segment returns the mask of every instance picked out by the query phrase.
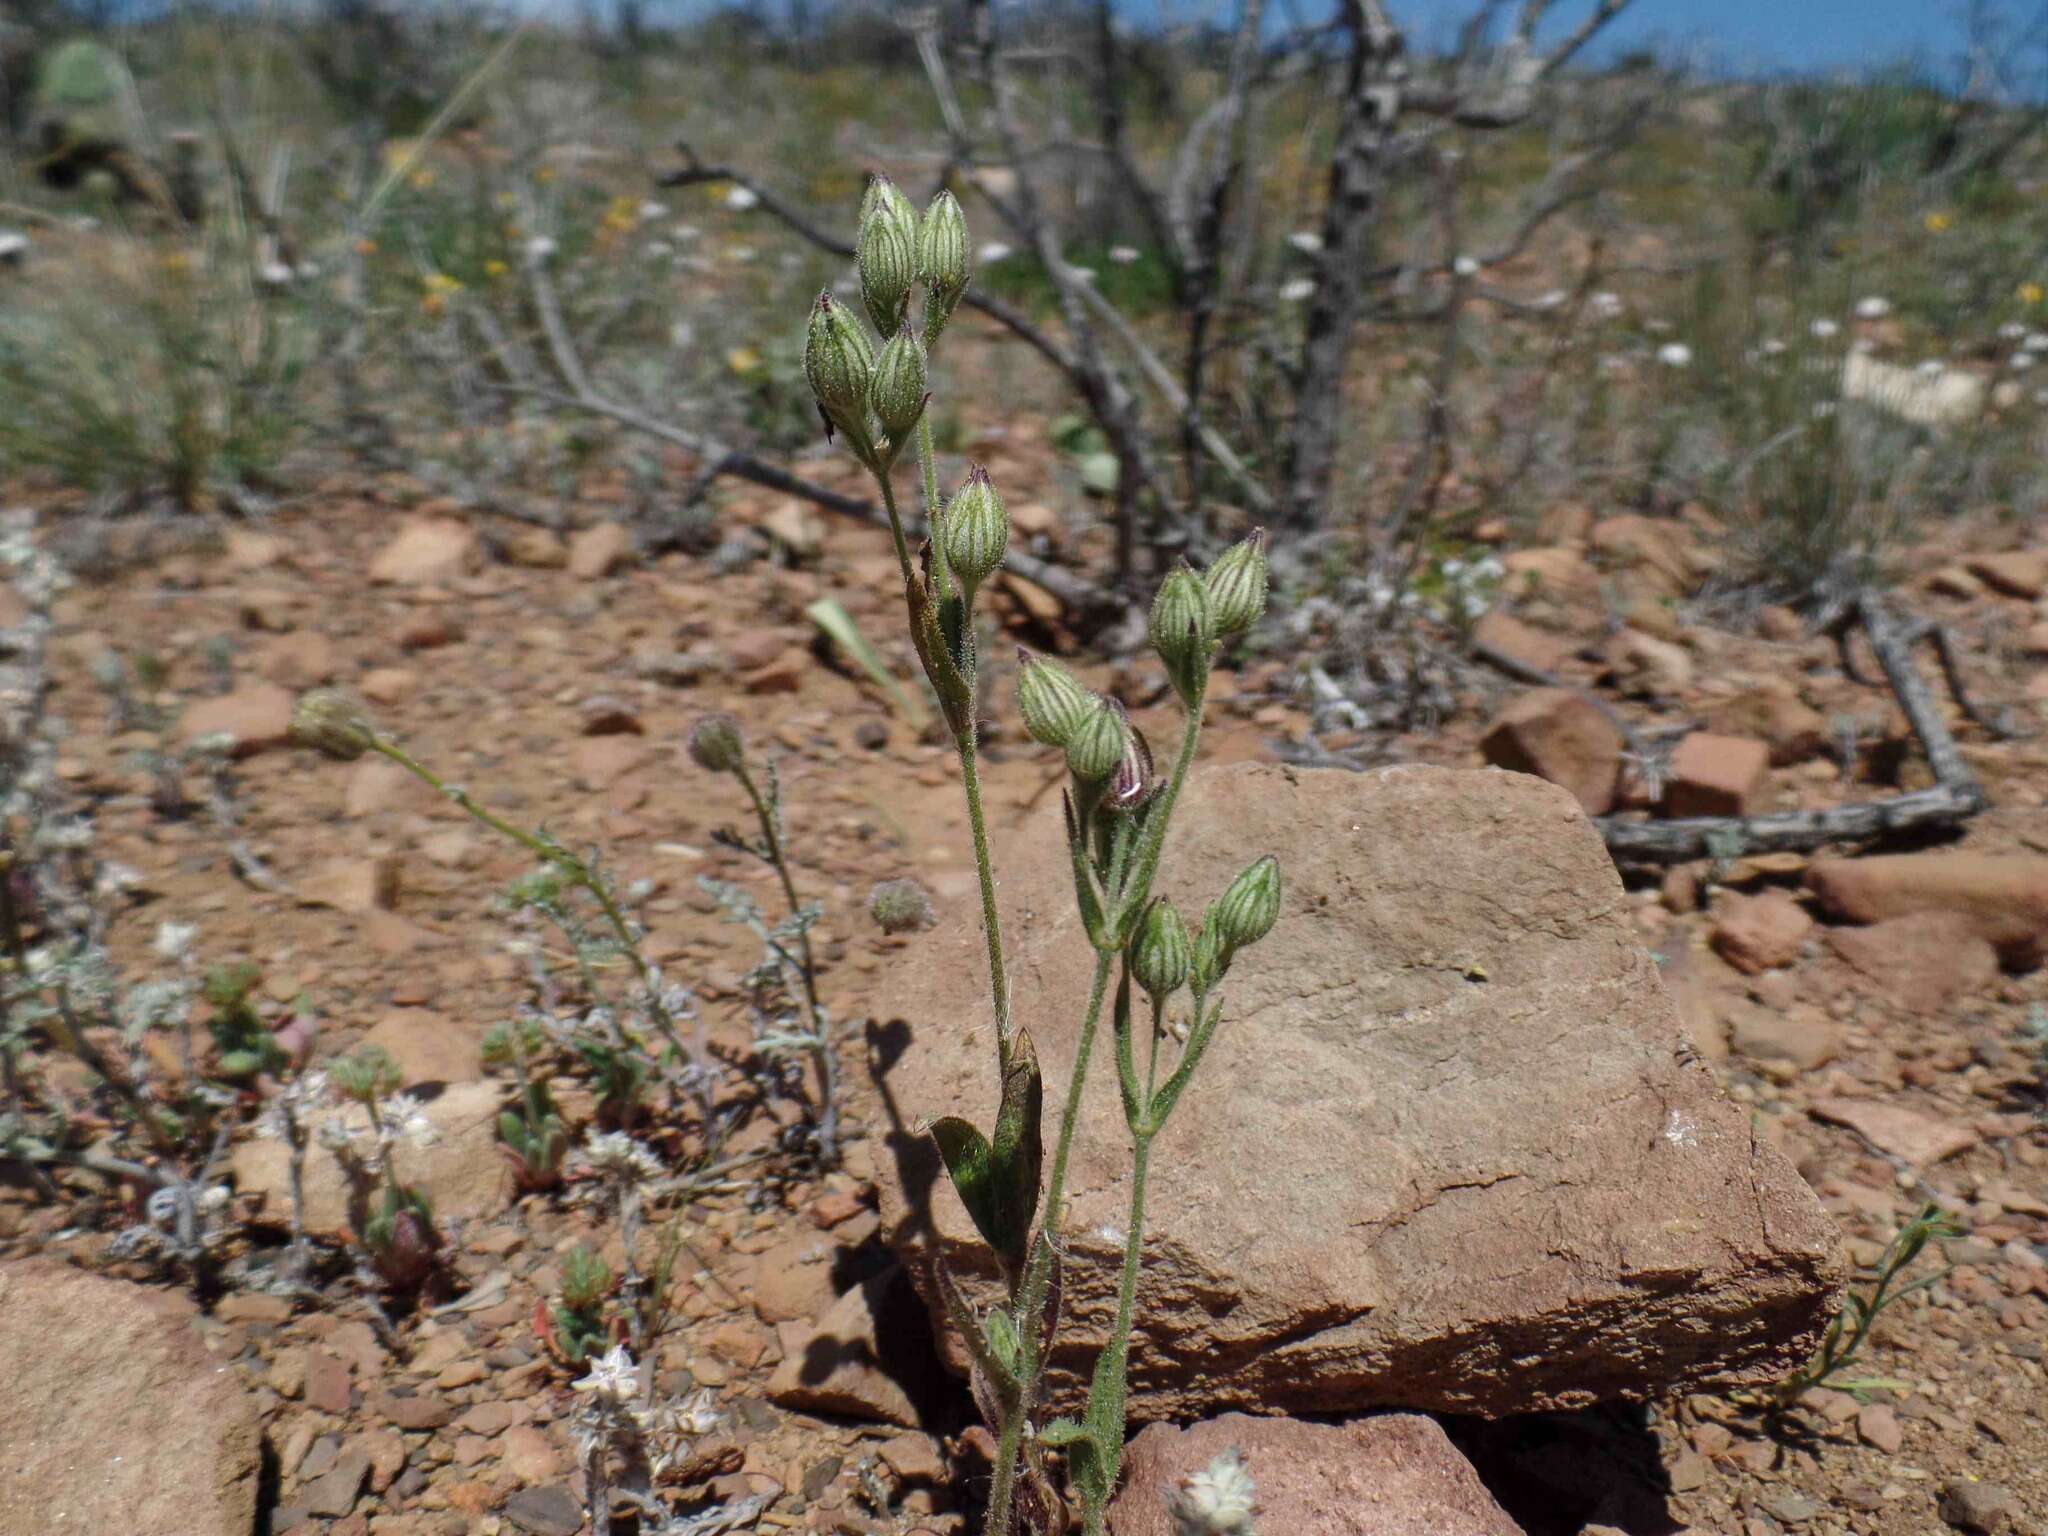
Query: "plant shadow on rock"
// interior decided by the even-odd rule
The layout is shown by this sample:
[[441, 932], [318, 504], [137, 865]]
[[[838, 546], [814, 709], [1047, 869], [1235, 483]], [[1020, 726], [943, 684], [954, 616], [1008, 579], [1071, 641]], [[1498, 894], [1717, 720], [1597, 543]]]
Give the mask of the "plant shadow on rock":
[[1686, 1527], [1669, 1509], [1670, 1485], [1647, 1409], [1639, 1405], [1607, 1404], [1575, 1412], [1538, 1413], [1494, 1420], [1446, 1415], [1439, 1419], [1452, 1442], [1471, 1461], [1491, 1494], [1530, 1536], [1576, 1536], [1588, 1523], [1614, 1526], [1634, 1536], [1674, 1536]]

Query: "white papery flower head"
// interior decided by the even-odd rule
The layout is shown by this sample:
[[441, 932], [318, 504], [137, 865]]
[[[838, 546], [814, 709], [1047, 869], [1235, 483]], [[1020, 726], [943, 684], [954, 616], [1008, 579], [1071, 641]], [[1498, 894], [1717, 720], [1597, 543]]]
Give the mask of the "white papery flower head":
[[1681, 369], [1689, 366], [1693, 360], [1693, 353], [1690, 347], [1680, 342], [1669, 342], [1658, 348], [1657, 360], [1663, 365], [1670, 368]]
[[1602, 290], [1592, 294], [1588, 300], [1588, 310], [1597, 319], [1611, 319], [1619, 317], [1623, 313], [1624, 305], [1619, 295], [1611, 291]]
[[1296, 303], [1304, 302], [1313, 296], [1316, 291], [1317, 285], [1314, 280], [1306, 277], [1300, 277], [1288, 281], [1279, 287], [1278, 296], [1283, 302]]
[[1110, 248], [1107, 254], [1110, 262], [1115, 265], [1126, 266], [1134, 264], [1141, 254], [1137, 248], [1127, 245], [1117, 245]]
[[625, 1184], [635, 1184], [651, 1181], [662, 1176], [664, 1169], [658, 1158], [644, 1146], [622, 1132], [593, 1133], [588, 1137], [580, 1159], [591, 1171]]
[[1839, 333], [1840, 328], [1837, 322], [1829, 318], [1821, 317], [1811, 322], [1809, 329], [1811, 337], [1822, 340], [1831, 339]]
[[573, 1389], [616, 1406], [623, 1406], [639, 1394], [638, 1368], [624, 1344], [617, 1344], [604, 1354], [591, 1360], [589, 1375], [572, 1383]]
[[384, 1133], [393, 1139], [403, 1139], [418, 1147], [431, 1146], [438, 1138], [438, 1131], [426, 1114], [420, 1099], [409, 1093], [397, 1093], [381, 1101], [379, 1105]]
[[1177, 1536], [1255, 1536], [1254, 1517], [1257, 1512], [1255, 1486], [1239, 1449], [1232, 1446], [1200, 1471], [1184, 1479], [1179, 1489], [1167, 1496], [1167, 1508]]
[[198, 931], [198, 925], [166, 921], [159, 924], [154, 942], [154, 949], [157, 956], [166, 961], [176, 962], [184, 960], [189, 953]]
[[1459, 255], [1453, 261], [1453, 272], [1457, 277], [1468, 278], [1477, 275], [1481, 269], [1481, 263], [1475, 258], [1468, 255]]
[[1890, 301], [1880, 296], [1872, 295], [1860, 299], [1855, 306], [1856, 317], [1863, 320], [1879, 320], [1887, 317], [1893, 312]]
[[758, 194], [748, 187], [736, 185], [728, 189], [725, 199], [726, 207], [738, 211], [748, 211], [758, 206], [760, 200]]

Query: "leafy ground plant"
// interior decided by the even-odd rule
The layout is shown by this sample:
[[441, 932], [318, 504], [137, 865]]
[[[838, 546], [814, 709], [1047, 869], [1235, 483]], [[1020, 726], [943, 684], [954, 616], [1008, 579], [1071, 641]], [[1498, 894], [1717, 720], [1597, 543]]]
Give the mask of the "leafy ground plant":
[[[914, 643], [958, 755], [980, 885], [1001, 1096], [992, 1132], [954, 1116], [930, 1127], [958, 1194], [1006, 1279], [1007, 1303], [979, 1318], [946, 1280], [953, 1318], [974, 1354], [976, 1395], [999, 1440], [985, 1533], [1064, 1530], [1073, 1503], [1089, 1536], [1101, 1534], [1123, 1454], [1127, 1370], [1152, 1145], [1181, 1099], [1222, 1018], [1221, 985], [1235, 955], [1270, 931], [1280, 911], [1280, 872], [1271, 857], [1254, 861], [1191, 928], [1170, 901], [1152, 895], [1174, 807], [1197, 749], [1209, 676], [1223, 643], [1252, 626], [1264, 608], [1267, 572], [1261, 533], [1229, 549], [1203, 574], [1181, 565], [1159, 587], [1149, 631], [1185, 713], [1179, 750], [1164, 776], [1119, 704], [1091, 693], [1055, 662], [1023, 657], [1018, 710], [1032, 738], [1065, 751], [1071, 779], [1064, 802], [1076, 897], [1093, 953], [1093, 980], [1041, 1198], [1044, 1082], [1029, 1031], [1014, 1021], [978, 766], [976, 594], [1006, 555], [1009, 516], [987, 474], [979, 468], [941, 505], [927, 391], [929, 357], [970, 280], [966, 222], [956, 199], [942, 190], [921, 216], [886, 178], [875, 178], [864, 199], [856, 248], [862, 308], [883, 340], [878, 346], [852, 308], [822, 294], [810, 317], [805, 366], [825, 422], [872, 474], [888, 511]], [[1131, 1206], [1113, 1330], [1097, 1361], [1084, 1417], [1040, 1422], [1046, 1361], [1059, 1324], [1055, 1294], [1066, 1180], [1083, 1087], [1107, 1002], [1112, 1020], [1117, 1077], [1133, 1148]], [[894, 467], [914, 438], [930, 537], [914, 555], [895, 493]], [[1068, 1488], [1059, 1487], [1052, 1464], [1064, 1457]], [[914, 326], [910, 307], [920, 287], [924, 301]], [[1169, 1003], [1188, 995], [1169, 1028]]]

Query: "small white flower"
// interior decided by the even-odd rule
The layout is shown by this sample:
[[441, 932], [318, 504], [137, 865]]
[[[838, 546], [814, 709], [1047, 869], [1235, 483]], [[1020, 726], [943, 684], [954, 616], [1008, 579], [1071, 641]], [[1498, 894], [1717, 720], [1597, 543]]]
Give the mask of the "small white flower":
[[590, 1362], [590, 1374], [572, 1383], [573, 1389], [605, 1400], [621, 1407], [638, 1394], [638, 1369], [630, 1354], [622, 1343]]
[[438, 1140], [438, 1132], [415, 1095], [399, 1092], [382, 1101], [379, 1106], [383, 1121], [384, 1133], [394, 1139], [404, 1139], [419, 1147], [430, 1146]]
[[673, 248], [668, 242], [656, 240], [647, 243], [644, 247], [644, 253], [647, 258], [657, 260], [665, 258], [673, 254]]
[[29, 247], [28, 237], [19, 231], [5, 230], [0, 232], [0, 261], [18, 261], [27, 251]]
[[991, 241], [981, 245], [977, 252], [977, 262], [984, 266], [997, 264], [1009, 259], [1013, 252], [1010, 246], [1001, 242]]
[[726, 207], [736, 211], [748, 211], [758, 206], [760, 200], [758, 194], [748, 187], [736, 185], [728, 190], [725, 199]]
[[660, 1178], [664, 1171], [660, 1161], [646, 1148], [622, 1132], [594, 1133], [589, 1135], [580, 1159], [591, 1172], [629, 1184], [635, 1184]]
[[2037, 355], [2024, 350], [2013, 355], [2009, 360], [2009, 366], [2018, 371], [2024, 371], [2033, 367], [2037, 361]]
[[1827, 340], [1837, 335], [1840, 328], [1837, 322], [1824, 316], [1813, 320], [1809, 327], [1810, 335], [1816, 339]]
[[1765, 357], [1776, 357], [1785, 354], [1789, 349], [1788, 344], [1778, 338], [1767, 338], [1761, 344], [1759, 350]]
[[641, 221], [651, 222], [665, 217], [669, 211], [668, 207], [659, 201], [647, 200], [639, 205], [638, 214]]
[[700, 238], [702, 231], [698, 226], [688, 223], [678, 223], [671, 228], [671, 236], [679, 244], [688, 243]]
[[1239, 1449], [1232, 1446], [1200, 1471], [1184, 1479], [1178, 1490], [1168, 1496], [1167, 1507], [1177, 1536], [1251, 1536], [1257, 1507], [1255, 1486]]
[[1309, 230], [1298, 230], [1287, 236], [1287, 244], [1298, 252], [1307, 255], [1320, 254], [1324, 248], [1324, 242], [1317, 232]]
[[1454, 260], [1452, 266], [1454, 274], [1461, 278], [1469, 278], [1477, 275], [1481, 269], [1481, 263], [1475, 258], [1468, 255], [1459, 255]]
[[676, 1421], [678, 1428], [688, 1434], [700, 1436], [714, 1432], [726, 1422], [726, 1416], [716, 1408], [714, 1390], [703, 1387], [677, 1409]]
[[260, 281], [268, 286], [281, 287], [291, 283], [297, 274], [290, 265], [282, 261], [274, 259], [261, 264], [257, 274]]
[[1553, 309], [1561, 307], [1568, 301], [1569, 296], [1565, 289], [1554, 288], [1544, 292], [1534, 301], [1536, 306], [1543, 309]]
[[757, 253], [752, 246], [735, 246], [726, 252], [726, 258], [735, 264], [746, 265], [750, 264], [756, 259]]
[[1689, 366], [1693, 360], [1693, 354], [1690, 347], [1681, 342], [1669, 342], [1658, 348], [1657, 359], [1663, 365], [1670, 368], [1681, 369]]
[[1278, 289], [1278, 296], [1283, 302], [1294, 303], [1304, 302], [1313, 296], [1316, 291], [1317, 285], [1314, 280], [1304, 277], [1289, 280]]
[[1892, 306], [1888, 300], [1880, 296], [1871, 295], [1860, 299], [1855, 306], [1855, 314], [1858, 319], [1875, 321], [1885, 318], [1892, 313]]
[[530, 263], [539, 264], [549, 260], [558, 250], [558, 243], [549, 236], [534, 236], [527, 241], [524, 248], [525, 259]]
[[1137, 248], [1127, 245], [1117, 245], [1110, 248], [1107, 254], [1111, 263], [1118, 266], [1127, 266], [1135, 263], [1141, 254]]
[[2000, 339], [2011, 341], [2018, 340], [2027, 335], [2027, 328], [2024, 324], [2015, 321], [2005, 323], [1998, 328], [1997, 334]]
[[157, 956], [165, 961], [176, 962], [184, 960], [189, 954], [198, 930], [197, 925], [167, 921], [159, 924], [154, 942], [154, 950]]
[[1837, 408], [1837, 403], [1833, 401], [1818, 401], [1812, 408], [1812, 414], [1815, 420], [1825, 420], [1835, 416]]
[[2048, 332], [2036, 331], [2028, 332], [2022, 345], [2025, 350], [2032, 352], [2048, 350]]
[[1610, 291], [1602, 290], [1592, 294], [1588, 301], [1588, 308], [1594, 318], [1604, 320], [1617, 318], [1624, 312], [1624, 304], [1619, 295]]

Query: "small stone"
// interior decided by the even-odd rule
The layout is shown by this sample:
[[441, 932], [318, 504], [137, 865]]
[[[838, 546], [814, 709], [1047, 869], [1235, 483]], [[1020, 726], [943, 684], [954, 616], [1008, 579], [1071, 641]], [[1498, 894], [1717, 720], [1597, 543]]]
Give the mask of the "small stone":
[[1790, 1489], [1773, 1489], [1759, 1496], [1758, 1503], [1776, 1519], [1786, 1524], [1803, 1524], [1822, 1512], [1823, 1506], [1810, 1497]]
[[502, 1508], [503, 1517], [527, 1536], [576, 1536], [583, 1528], [585, 1511], [582, 1503], [568, 1487], [557, 1483], [548, 1486], [518, 1489], [506, 1499]]
[[1669, 780], [1661, 806], [1663, 814], [1676, 818], [1748, 815], [1769, 771], [1770, 751], [1765, 742], [1696, 731], [1683, 738], [1669, 762]]
[[562, 1458], [543, 1430], [530, 1425], [514, 1425], [505, 1431], [502, 1441], [502, 1466], [508, 1476], [524, 1485], [545, 1485], [562, 1474]]
[[816, 559], [822, 551], [824, 535], [823, 521], [805, 504], [792, 499], [779, 503], [759, 524], [797, 562], [807, 562]]
[[477, 568], [483, 555], [475, 532], [465, 523], [450, 518], [422, 517], [408, 520], [370, 565], [370, 580], [382, 584], [414, 586], [443, 585]]
[[603, 522], [576, 532], [569, 541], [567, 567], [570, 574], [585, 581], [602, 578], [631, 563], [635, 556], [634, 540], [629, 530], [617, 523]]
[[1804, 1008], [1784, 1012], [1768, 1007], [1739, 1008], [1732, 1013], [1729, 1039], [1730, 1049], [1754, 1062], [1780, 1064], [1788, 1070], [1770, 1074], [1783, 1079], [1798, 1071], [1812, 1071], [1834, 1059], [1840, 1048], [1838, 1027], [1816, 1010]]
[[1498, 608], [1488, 610], [1473, 627], [1472, 638], [1474, 646], [1493, 652], [1522, 667], [1546, 674], [1555, 675], [1570, 658], [1571, 648], [1568, 643], [1538, 630]]
[[1877, 1148], [1916, 1167], [1930, 1165], [1975, 1146], [1980, 1137], [1966, 1125], [1935, 1119], [1895, 1104], [1872, 1099], [1851, 1099], [1837, 1096], [1816, 1100], [1809, 1112], [1816, 1118], [1854, 1130]]
[[945, 1481], [946, 1463], [939, 1444], [929, 1435], [912, 1433], [894, 1436], [883, 1442], [878, 1449], [880, 1456], [901, 1481], [926, 1483], [937, 1487]]
[[569, 550], [559, 535], [550, 529], [535, 527], [524, 529], [511, 540], [505, 552], [513, 565], [535, 569], [560, 569], [568, 564]]
[[1988, 1536], [1996, 1536], [2010, 1529], [2020, 1508], [2014, 1495], [2001, 1485], [1964, 1477], [1950, 1481], [1942, 1491], [1939, 1508], [1943, 1519], [1956, 1529]]
[[1852, 970], [1869, 982], [1872, 993], [1911, 1014], [1926, 1015], [1941, 1011], [1959, 998], [1986, 993], [1998, 980], [1998, 958], [1991, 944], [1978, 934], [1968, 916], [1951, 912], [1922, 912], [1889, 919], [1864, 928], [1834, 928], [1825, 935], [1828, 947]]
[[370, 1473], [370, 1457], [358, 1446], [343, 1451], [331, 1468], [299, 1491], [297, 1504], [309, 1514], [329, 1518], [338, 1518], [351, 1513]]
[[308, 1405], [327, 1413], [339, 1416], [347, 1414], [351, 1401], [350, 1371], [347, 1363], [325, 1349], [315, 1349], [308, 1354], [305, 1371], [305, 1395]]
[[1545, 688], [1522, 694], [1497, 716], [1481, 742], [1481, 752], [1490, 765], [1547, 779], [1572, 793], [1589, 816], [1604, 815], [1614, 807], [1624, 740], [1619, 730], [1593, 702], [1574, 690]]
[[376, 1408], [383, 1418], [398, 1429], [417, 1432], [438, 1429], [450, 1423], [454, 1416], [453, 1409], [446, 1399], [437, 1395], [419, 1394], [406, 1396], [386, 1393], [376, 1399]]
[[292, 691], [274, 684], [261, 684], [195, 703], [184, 711], [178, 722], [179, 736], [188, 743], [208, 736], [223, 735], [232, 739], [231, 755], [239, 759], [288, 744], [295, 699]]
[[295, 893], [301, 907], [325, 908], [351, 915], [363, 915], [375, 910], [391, 910], [396, 907], [400, 892], [401, 861], [393, 855], [379, 858], [333, 860], [298, 883]]
[[643, 735], [645, 730], [638, 708], [631, 702], [616, 695], [600, 694], [585, 699], [579, 707], [580, 725], [584, 736]]
[[1903, 1445], [1903, 1428], [1895, 1411], [1889, 1404], [1872, 1402], [1861, 1405], [1857, 1413], [1857, 1435], [1864, 1443], [1888, 1454], [1896, 1454]]
[[405, 668], [377, 668], [365, 673], [358, 683], [358, 689], [366, 701], [386, 705], [394, 705], [402, 702], [411, 695], [417, 685], [417, 674]]
[[1626, 696], [1642, 698], [1668, 698], [1685, 693], [1693, 685], [1694, 669], [1690, 655], [1679, 645], [1630, 629], [1621, 630], [1607, 642], [1603, 654], [1615, 683]]
[[1767, 891], [1754, 896], [1731, 896], [1723, 903], [1710, 937], [1711, 946], [1731, 965], [1748, 976], [1795, 963], [1815, 923], [1797, 902], [1777, 891]]
[[337, 659], [333, 643], [317, 631], [299, 630], [282, 636], [264, 649], [258, 668], [266, 679], [297, 692], [330, 682], [337, 673]]
[[1968, 571], [1994, 590], [2005, 595], [2031, 599], [2040, 597], [2048, 588], [2048, 551], [2017, 551], [1975, 557], [1967, 562]]

